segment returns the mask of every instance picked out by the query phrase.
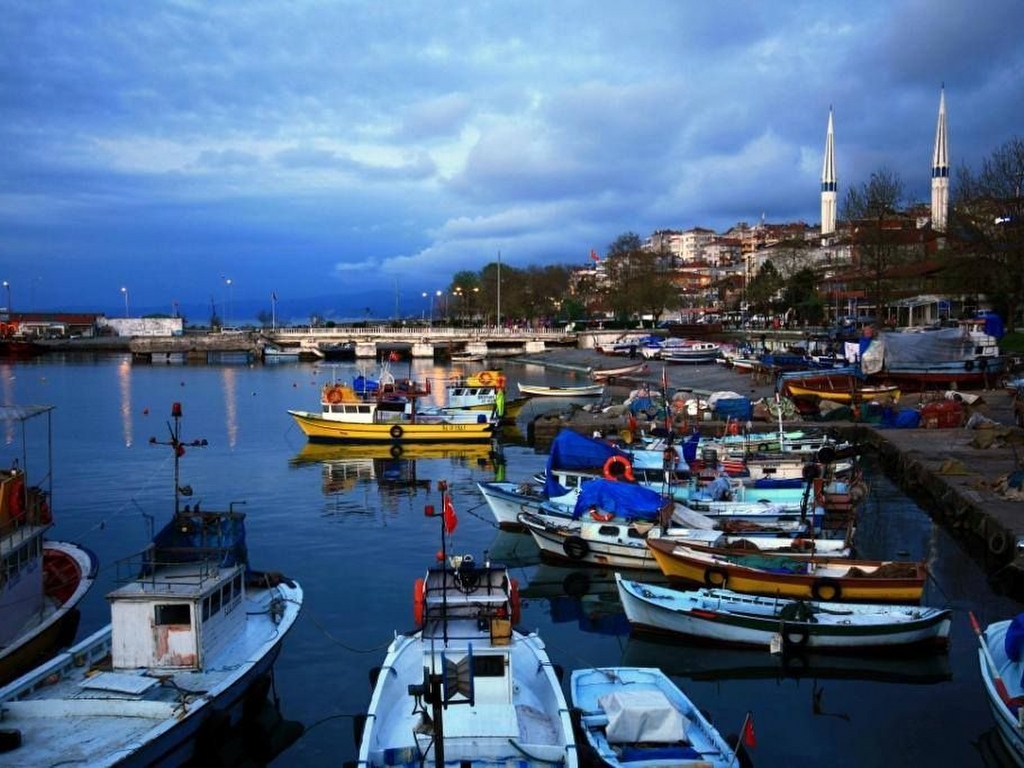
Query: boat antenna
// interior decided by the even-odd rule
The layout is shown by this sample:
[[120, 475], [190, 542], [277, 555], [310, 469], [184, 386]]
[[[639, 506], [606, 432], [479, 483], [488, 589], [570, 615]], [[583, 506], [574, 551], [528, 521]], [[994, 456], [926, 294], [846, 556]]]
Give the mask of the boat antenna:
[[193, 440], [189, 442], [182, 441], [180, 437], [180, 424], [182, 416], [182, 409], [180, 401], [172, 403], [171, 417], [173, 421], [167, 424], [170, 436], [167, 441], [160, 441], [151, 436], [148, 442], [152, 445], [166, 445], [172, 447], [174, 458], [174, 511], [177, 516], [180, 511], [180, 500], [182, 496], [188, 497], [192, 495], [192, 486], [180, 486], [180, 459], [185, 453], [185, 447], [204, 447], [209, 444], [205, 438]]
[[439, 514], [432, 504], [426, 505], [424, 514], [428, 517], [438, 517], [441, 521], [441, 549], [437, 555], [441, 563], [442, 587], [441, 591], [442, 601], [442, 637], [446, 647], [448, 642], [447, 629], [447, 590], [448, 574], [447, 537], [454, 529], [454, 525], [449, 526], [446, 512], [451, 506], [448, 496], [448, 484], [446, 480], [438, 480], [437, 487], [441, 494], [441, 510]]

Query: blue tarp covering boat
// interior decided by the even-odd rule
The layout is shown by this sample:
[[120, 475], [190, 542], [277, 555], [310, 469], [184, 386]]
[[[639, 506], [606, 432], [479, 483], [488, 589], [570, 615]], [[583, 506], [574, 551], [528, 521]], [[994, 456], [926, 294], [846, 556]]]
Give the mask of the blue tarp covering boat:
[[629, 519], [638, 520], [658, 521], [661, 510], [673, 503], [656, 492], [639, 485], [611, 480], [595, 479], [582, 484], [572, 518], [577, 519], [593, 508]]
[[545, 492], [550, 497], [565, 495], [568, 491], [553, 478], [552, 469], [573, 470], [601, 469], [609, 458], [617, 456], [629, 459], [629, 453], [601, 440], [585, 436], [570, 429], [562, 429], [555, 437], [551, 445], [546, 470]]

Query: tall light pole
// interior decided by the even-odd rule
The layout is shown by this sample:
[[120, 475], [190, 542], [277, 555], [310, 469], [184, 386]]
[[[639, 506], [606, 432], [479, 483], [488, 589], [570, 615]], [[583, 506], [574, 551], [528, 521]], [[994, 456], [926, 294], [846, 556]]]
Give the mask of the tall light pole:
[[123, 286], [119, 289], [123, 295], [125, 307], [125, 318], [129, 318], [129, 292], [127, 287]]
[[501, 326], [501, 255], [499, 249], [497, 256], [497, 264], [496, 307], [496, 324], [499, 329]]
[[232, 285], [232, 278], [225, 278], [225, 282], [227, 290], [227, 295], [225, 325], [231, 325], [230, 321], [230, 315], [232, 312], [233, 292]]
[[8, 280], [4, 280], [2, 284], [5, 290], [6, 294], [6, 309], [9, 314], [11, 311], [11, 286]]
[[[435, 296], [438, 301], [442, 295], [442, 291], [439, 289], [435, 291]], [[433, 316], [434, 312], [434, 306], [432, 303], [432, 307], [431, 316]], [[443, 320], [443, 315], [442, 318]]]
[[[424, 311], [424, 319], [429, 329], [432, 318], [432, 294], [425, 291], [421, 294], [425, 302]], [[431, 312], [431, 317], [427, 318], [427, 309], [429, 308]]]

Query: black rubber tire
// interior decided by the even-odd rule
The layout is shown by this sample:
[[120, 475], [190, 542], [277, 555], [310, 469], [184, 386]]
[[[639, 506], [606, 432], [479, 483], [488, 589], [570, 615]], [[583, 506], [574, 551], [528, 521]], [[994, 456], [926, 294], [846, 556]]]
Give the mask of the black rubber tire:
[[390, 430], [390, 436], [394, 439], [400, 439], [403, 435], [403, 428], [399, 425], [393, 425]]
[[577, 536], [569, 536], [563, 543], [563, 550], [568, 558], [574, 560], [581, 560], [585, 558], [589, 552], [589, 546], [585, 540]]

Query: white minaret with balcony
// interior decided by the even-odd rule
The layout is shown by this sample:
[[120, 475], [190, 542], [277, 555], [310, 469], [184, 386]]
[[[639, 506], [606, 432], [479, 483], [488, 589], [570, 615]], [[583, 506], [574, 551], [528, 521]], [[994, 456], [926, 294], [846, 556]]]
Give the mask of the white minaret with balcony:
[[940, 101], [933, 156], [931, 186], [931, 217], [933, 230], [942, 232], [946, 231], [949, 195], [949, 173], [948, 142], [944, 93], [944, 86], [940, 92]]
[[833, 114], [830, 106], [823, 168], [821, 180], [821, 233], [823, 237], [834, 234], [836, 226], [836, 191], [837, 187], [834, 154]]

